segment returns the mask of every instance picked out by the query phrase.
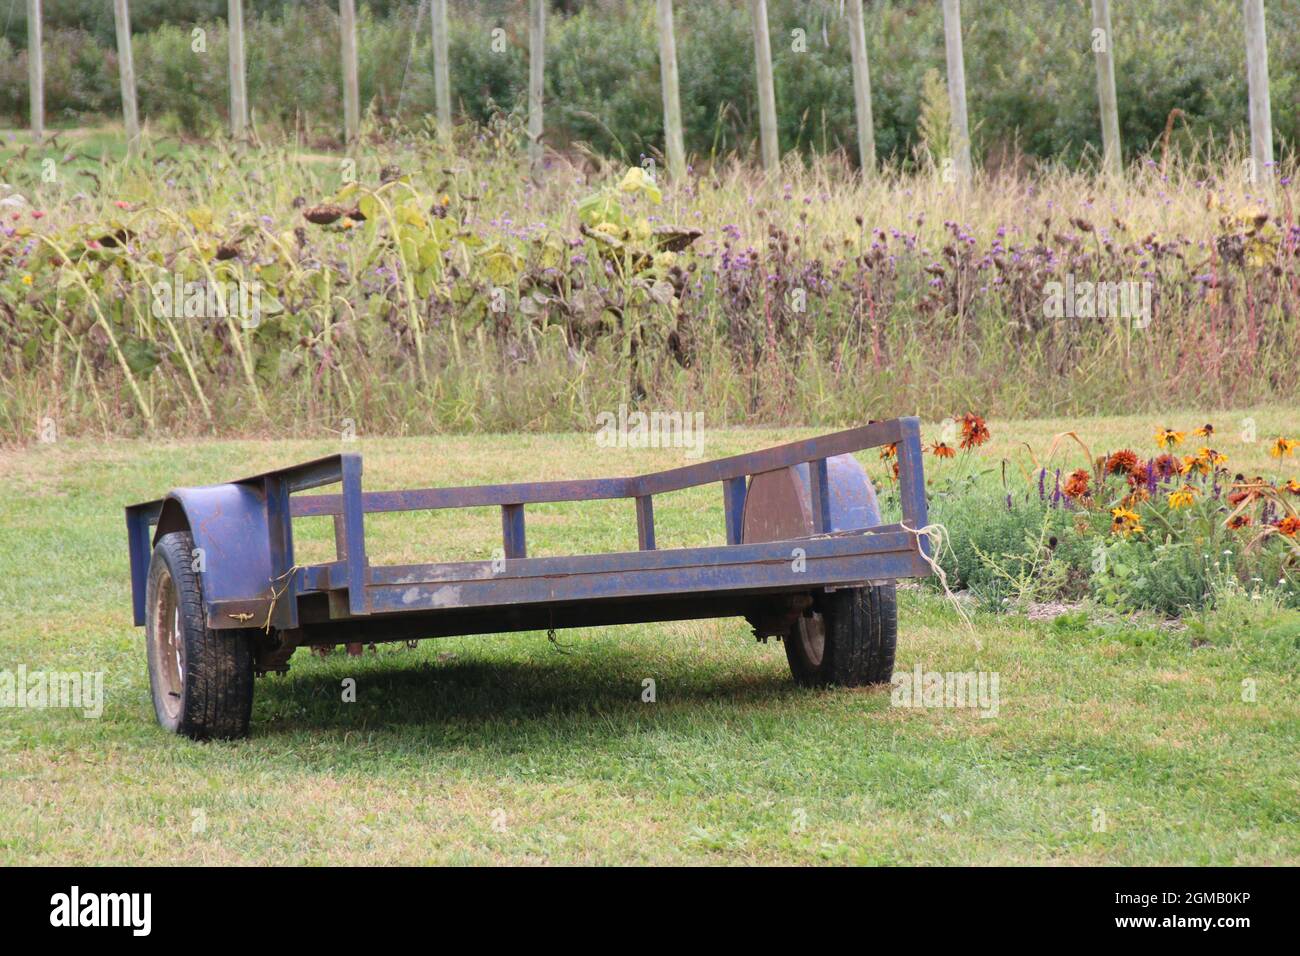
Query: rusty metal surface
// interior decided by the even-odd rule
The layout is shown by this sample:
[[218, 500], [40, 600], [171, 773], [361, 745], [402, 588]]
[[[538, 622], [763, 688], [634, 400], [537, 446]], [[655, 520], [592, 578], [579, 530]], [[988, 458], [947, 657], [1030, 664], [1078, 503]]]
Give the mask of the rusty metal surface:
[[[755, 475], [750, 483], [745, 503], [743, 541], [748, 542], [781, 541], [815, 534], [809, 465], [801, 465]], [[851, 454], [827, 458], [827, 481], [829, 489], [829, 531], [859, 530], [877, 527], [881, 522], [879, 506], [873, 485], [862, 467]]]

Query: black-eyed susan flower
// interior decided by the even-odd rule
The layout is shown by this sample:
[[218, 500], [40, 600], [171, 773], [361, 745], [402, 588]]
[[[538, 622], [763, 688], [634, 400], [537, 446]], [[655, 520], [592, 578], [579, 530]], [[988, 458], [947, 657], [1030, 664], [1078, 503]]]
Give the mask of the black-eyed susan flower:
[[1195, 488], [1189, 485], [1185, 485], [1168, 494], [1168, 504], [1171, 509], [1176, 510], [1192, 506], [1195, 502], [1197, 493]]
[[1276, 526], [1279, 533], [1285, 536], [1295, 538], [1300, 532], [1300, 518], [1293, 516], [1287, 516], [1280, 521]]
[[930, 450], [936, 457], [943, 458], [954, 458], [957, 452], [945, 442], [940, 441], [934, 443], [930, 446]]
[[1143, 532], [1140, 517], [1137, 512], [1123, 506], [1112, 509], [1112, 533], [1127, 537], [1133, 534]]
[[1300, 447], [1300, 441], [1279, 436], [1270, 445], [1269, 452], [1272, 457], [1280, 459], [1292, 455], [1297, 447]]
[[1185, 433], [1177, 431], [1167, 428], [1163, 428], [1155, 433], [1155, 440], [1158, 446], [1162, 449], [1172, 448], [1182, 444], [1185, 438]]
[[1194, 436], [1208, 438], [1214, 434], [1214, 428], [1212, 424], [1206, 423], [1193, 431]]

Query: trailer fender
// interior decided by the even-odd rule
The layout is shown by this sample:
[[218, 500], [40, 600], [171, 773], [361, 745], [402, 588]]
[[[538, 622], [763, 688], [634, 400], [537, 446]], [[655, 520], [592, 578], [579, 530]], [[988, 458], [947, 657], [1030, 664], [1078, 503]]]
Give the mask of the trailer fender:
[[[803, 464], [753, 475], [745, 499], [742, 540], [746, 543], [786, 540], [814, 534], [809, 464]], [[866, 529], [879, 526], [882, 522], [874, 486], [857, 459], [850, 454], [826, 458], [829, 493], [830, 531], [844, 531]]]
[[[272, 597], [275, 561], [272, 552], [266, 501], [260, 488], [242, 483], [172, 490], [163, 501], [152, 543], [156, 545], [163, 535], [178, 531], [189, 531], [193, 540], [192, 559], [194, 570], [201, 575], [203, 597], [210, 627], [217, 629], [261, 625]], [[231, 610], [230, 601], [250, 605]]]

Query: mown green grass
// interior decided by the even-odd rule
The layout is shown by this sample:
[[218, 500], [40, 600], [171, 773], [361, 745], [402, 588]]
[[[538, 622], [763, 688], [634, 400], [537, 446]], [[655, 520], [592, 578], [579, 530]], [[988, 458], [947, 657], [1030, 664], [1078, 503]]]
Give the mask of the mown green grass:
[[[250, 741], [202, 745], [164, 734], [153, 721], [140, 631], [131, 627], [122, 506], [181, 484], [218, 481], [338, 449], [319, 441], [211, 443], [58, 443], [0, 456], [0, 669], [103, 670], [107, 702], [100, 721], [63, 710], [0, 710], [0, 861], [7, 863], [820, 863], [1296, 863], [1300, 858], [1300, 624], [1295, 616], [1213, 628], [1211, 642], [1193, 648], [1188, 633], [1129, 624], [1051, 624], [981, 616], [968, 632], [949, 605], [926, 590], [901, 591], [899, 669], [997, 671], [1002, 705], [995, 719], [968, 709], [898, 709], [882, 689], [811, 692], [792, 686], [780, 644], [756, 645], [742, 621], [726, 620], [561, 632], [554, 647], [542, 633], [450, 639], [321, 659], [299, 651], [287, 676], [259, 680]], [[361, 439], [368, 488], [634, 473], [680, 464], [681, 451], [600, 449], [588, 435]], [[496, 546], [500, 525], [494, 509], [373, 521], [377, 561], [483, 556]], [[612, 502], [530, 509], [529, 551], [543, 554], [628, 548], [636, 537], [631, 506]], [[662, 544], [682, 545], [721, 540], [721, 496], [712, 488], [655, 502]], [[709, 432], [706, 457], [751, 450], [799, 432]], [[1107, 418], [1082, 424], [1117, 441], [1149, 442], [1145, 420]], [[992, 423], [997, 441], [1022, 437], [1038, 448], [1061, 422]], [[324, 556], [327, 528], [306, 521], [298, 528], [308, 558]], [[356, 679], [357, 703], [342, 703], [341, 682]], [[645, 678], [656, 681], [657, 703], [641, 702]], [[1242, 681], [1255, 681], [1256, 701], [1242, 701]], [[1263, 409], [1261, 422], [1294, 415]]]
[[[88, 192], [103, 178], [105, 165], [122, 161], [129, 154], [126, 139], [120, 128], [113, 126], [47, 130], [45, 140], [38, 144], [33, 141], [30, 131], [19, 129], [0, 129], [0, 167], [5, 170], [4, 179], [11, 182], [18, 181], [43, 184], [43, 188], [53, 191], [58, 183], [69, 184], [69, 195], [81, 190]], [[157, 136], [149, 139], [147, 146], [152, 159], [175, 158], [189, 155], [194, 151], [172, 138]], [[55, 178], [52, 184], [46, 177], [49, 169], [54, 170]]]

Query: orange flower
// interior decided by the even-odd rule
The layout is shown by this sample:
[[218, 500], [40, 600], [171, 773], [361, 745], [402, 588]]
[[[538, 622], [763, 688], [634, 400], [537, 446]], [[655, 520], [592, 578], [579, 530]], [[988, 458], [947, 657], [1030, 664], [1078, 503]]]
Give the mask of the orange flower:
[[1300, 482], [1293, 478], [1287, 482], [1285, 486], [1283, 486], [1286, 491], [1294, 495], [1300, 495]]
[[1288, 537], [1296, 537], [1300, 530], [1300, 518], [1293, 516], [1288, 516], [1280, 521], [1277, 526], [1278, 533]]
[[1062, 490], [1063, 494], [1069, 499], [1081, 499], [1087, 497], [1089, 493], [1089, 473], [1082, 468], [1075, 471], [1068, 477]]
[[879, 456], [882, 460], [887, 460], [895, 458], [897, 455], [897, 443], [890, 443], [882, 447]]
[[1214, 426], [1208, 423], [1194, 430], [1193, 434], [1199, 437], [1210, 438], [1214, 433]]
[[953, 458], [956, 454], [955, 450], [943, 441], [933, 443], [930, 447], [931, 452], [939, 458]]
[[1257, 477], [1247, 483], [1242, 475], [1238, 475], [1236, 481], [1226, 497], [1229, 504], [1235, 507], [1243, 503], [1255, 500], [1261, 497], [1263, 488], [1266, 484], [1263, 478]]
[[1252, 518], [1248, 515], [1244, 514], [1236, 514], [1227, 521], [1227, 527], [1234, 530], [1249, 526], [1252, 522]]
[[1139, 460], [1135, 452], [1127, 449], [1123, 449], [1112, 454], [1107, 459], [1105, 465], [1106, 472], [1110, 474], [1118, 474], [1131, 475], [1138, 469]]
[[962, 438], [959, 446], [963, 449], [969, 449], [984, 444], [990, 437], [990, 432], [983, 418], [973, 413], [968, 413], [959, 420], [961, 426]]
[[1130, 493], [1121, 500], [1120, 505], [1123, 507], [1135, 507], [1140, 504], [1149, 500], [1151, 496], [1149, 490], [1143, 485], [1134, 488]]

